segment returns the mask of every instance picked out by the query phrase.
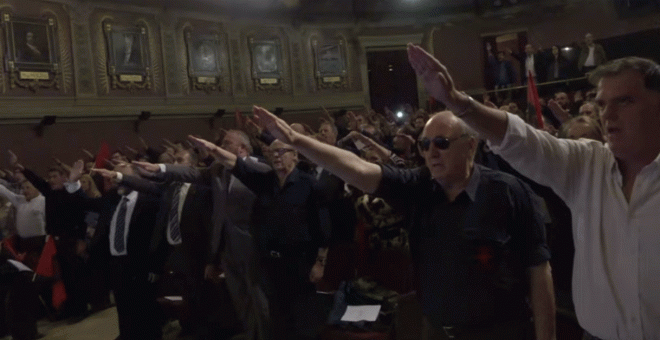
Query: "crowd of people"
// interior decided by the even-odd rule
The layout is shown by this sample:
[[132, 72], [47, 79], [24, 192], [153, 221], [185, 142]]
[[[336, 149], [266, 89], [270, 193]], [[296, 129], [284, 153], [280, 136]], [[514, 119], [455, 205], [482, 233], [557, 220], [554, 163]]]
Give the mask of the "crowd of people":
[[[410, 257], [413, 270], [410, 276], [423, 313], [425, 339], [556, 339], [556, 308], [573, 308], [587, 339], [652, 339], [660, 337], [658, 282], [658, 229], [652, 227], [653, 213], [658, 204], [657, 158], [660, 146], [655, 128], [660, 118], [660, 67], [650, 60], [635, 58], [618, 59], [591, 71], [592, 87], [570, 94], [560, 91], [542, 105], [544, 123], [510, 103], [498, 107], [485, 96], [481, 103], [456, 89], [444, 65], [418, 46], [408, 46], [409, 61], [432, 97], [446, 106], [441, 112], [407, 109], [407, 120], [400, 120], [391, 112], [324, 112], [318, 130], [296, 122], [290, 124], [256, 105], [250, 118], [237, 111], [234, 129], [220, 131], [213, 142], [191, 135], [186, 141], [166, 142], [159, 150], [144, 143], [137, 149], [117, 150], [106, 159], [92, 154], [70, 166], [59, 162], [49, 169], [46, 180], [28, 169], [29, 155], [18, 156], [8, 150], [11, 168], [1, 172], [0, 193], [16, 211], [1, 222], [8, 229], [2, 251], [3, 294], [43, 295], [44, 282], [13, 269], [13, 259], [36, 271], [48, 240], [56, 243], [58, 274], [66, 287], [67, 301], [59, 307], [41, 299], [49, 313], [78, 320], [110, 305], [109, 290], [113, 293], [119, 319], [120, 339], [161, 339], [164, 316], [158, 297], [166, 277], [174, 277], [189, 311], [180, 321], [184, 332], [198, 339], [223, 339], [238, 334], [248, 339], [313, 339], [319, 335], [307, 318], [312, 297], [340, 271], [329, 270], [338, 254], [357, 244], [374, 252], [390, 251]], [[17, 339], [33, 339], [38, 335], [33, 322], [13, 323], [7, 330]], [[355, 267], [375, 265], [351, 258], [345, 280], [356, 278]], [[588, 54], [587, 61], [599, 61], [598, 51]], [[18, 306], [6, 303], [9, 315]]]

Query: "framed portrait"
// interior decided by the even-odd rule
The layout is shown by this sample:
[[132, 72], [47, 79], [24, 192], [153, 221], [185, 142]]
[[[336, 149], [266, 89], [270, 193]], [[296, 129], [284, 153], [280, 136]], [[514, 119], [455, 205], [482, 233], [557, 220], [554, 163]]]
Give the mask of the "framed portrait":
[[341, 41], [334, 43], [320, 43], [314, 42], [314, 49], [316, 64], [316, 76], [323, 79], [327, 78], [338, 77], [344, 77], [346, 73], [345, 61], [344, 58], [343, 45]]
[[220, 36], [216, 34], [208, 35], [199, 35], [193, 36], [190, 32], [186, 32], [186, 39], [188, 51], [189, 67], [189, 73], [191, 77], [220, 77], [222, 72], [221, 66], [220, 43]]
[[253, 77], [258, 79], [262, 82], [267, 82], [271, 81], [277, 83], [282, 76], [282, 54], [280, 41], [276, 39], [270, 40], [257, 40], [251, 39], [250, 43], [252, 55], [252, 63]]
[[106, 22], [105, 29], [107, 44], [109, 73], [112, 75], [133, 75], [138, 76], [147, 75], [149, 66], [148, 45], [148, 38], [146, 28], [142, 27], [123, 28], [115, 27]]
[[[7, 66], [10, 71], [18, 71], [23, 79], [27, 75], [29, 79], [47, 80], [49, 71], [56, 71], [58, 67], [58, 58], [56, 41], [55, 37], [56, 27], [55, 20], [51, 18], [43, 19], [13, 18], [9, 13], [4, 13], [2, 20], [7, 46]], [[37, 78], [30, 78], [29, 74]]]

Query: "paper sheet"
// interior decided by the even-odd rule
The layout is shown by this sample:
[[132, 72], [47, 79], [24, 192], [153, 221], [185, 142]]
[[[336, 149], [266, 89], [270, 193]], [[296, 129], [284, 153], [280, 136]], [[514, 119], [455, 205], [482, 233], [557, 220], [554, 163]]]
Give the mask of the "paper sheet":
[[362, 321], [368, 321], [372, 322], [376, 320], [379, 314], [380, 308], [381, 310], [381, 305], [367, 305], [351, 306], [349, 305], [344, 315], [342, 316], [341, 321], [353, 322]]
[[27, 272], [32, 272], [32, 270], [28, 267], [22, 263], [14, 260], [8, 259], [8, 262], [18, 269], [20, 272], [29, 271]]
[[164, 296], [165, 299], [172, 301], [181, 301], [183, 300], [182, 296]]

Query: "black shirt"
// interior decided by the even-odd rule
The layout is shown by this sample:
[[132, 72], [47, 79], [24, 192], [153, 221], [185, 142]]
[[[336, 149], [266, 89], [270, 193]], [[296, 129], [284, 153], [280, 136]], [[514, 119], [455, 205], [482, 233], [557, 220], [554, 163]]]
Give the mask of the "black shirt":
[[447, 325], [486, 325], [493, 322], [524, 317], [527, 311], [525, 298], [529, 290], [527, 269], [549, 260], [550, 256], [545, 240], [544, 217], [539, 200], [524, 183], [512, 176], [475, 165], [471, 179], [466, 189], [450, 202], [441, 186], [431, 178], [429, 171], [424, 167], [411, 170], [405, 170], [383, 165], [383, 178], [375, 194], [391, 202], [395, 209], [406, 213], [406, 222], [410, 230], [410, 242], [419, 282], [419, 293], [424, 313], [436, 327]]
[[327, 242], [329, 231], [329, 223], [327, 209], [320, 206], [320, 196], [317, 190], [315, 178], [297, 169], [293, 170], [286, 179], [284, 185], [280, 188], [278, 176], [274, 170], [266, 171], [250, 167], [250, 165], [239, 158], [232, 172], [242, 182], [257, 195], [254, 207], [252, 223], [253, 231], [259, 247], [262, 251], [288, 251], [293, 249], [312, 251], [315, 258], [318, 247], [325, 246]]
[[45, 209], [46, 229], [47, 233], [54, 236], [84, 240], [86, 231], [86, 226], [84, 221], [85, 213], [80, 207], [81, 201], [84, 195], [81, 190], [73, 194], [69, 194], [64, 188], [56, 190], [51, 189], [50, 185], [43, 179], [28, 169], [24, 169], [23, 173], [28, 181], [32, 183], [35, 188], [39, 190], [45, 198]]

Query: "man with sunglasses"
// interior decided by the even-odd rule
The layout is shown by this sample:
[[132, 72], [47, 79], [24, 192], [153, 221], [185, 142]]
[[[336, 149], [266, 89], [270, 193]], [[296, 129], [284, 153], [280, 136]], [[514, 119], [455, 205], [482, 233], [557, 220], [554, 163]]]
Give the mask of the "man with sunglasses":
[[410, 170], [372, 164], [347, 151], [323, 143], [293, 131], [285, 122], [262, 108], [254, 107], [254, 113], [261, 125], [280, 140], [284, 140], [315, 163], [321, 165], [349, 183], [368, 193], [387, 199], [396, 210], [406, 213], [412, 252], [418, 277], [418, 293], [425, 317], [425, 331], [428, 339], [533, 339], [526, 300], [530, 299], [537, 339], [554, 339], [554, 302], [548, 252], [544, 231], [544, 218], [538, 197], [534, 196], [528, 187], [515, 177], [474, 164], [473, 160], [477, 146], [476, 134], [449, 111], [437, 113], [426, 124], [420, 138], [420, 150], [426, 166]]
[[660, 65], [648, 59], [629, 57], [615, 60], [596, 69], [590, 76], [590, 81], [597, 86], [596, 104], [600, 107], [600, 118], [605, 129], [607, 144], [585, 140], [577, 141], [557, 139], [526, 124], [517, 116], [479, 104], [457, 90], [446, 67], [420, 47], [409, 44], [408, 53], [411, 64], [431, 95], [453, 110], [490, 142], [491, 148], [521, 173], [540, 184], [551, 187], [571, 208], [575, 251], [572, 287], [576, 313], [580, 326], [586, 330], [585, 339], [660, 339], [660, 290], [657, 285], [660, 274], [660, 229], [658, 225], [658, 209], [660, 205], [659, 157], [660, 151]]
[[315, 284], [323, 277], [326, 262], [329, 227], [327, 208], [320, 205], [320, 195], [315, 178], [297, 168], [298, 154], [292, 147], [278, 140], [273, 141], [266, 151], [267, 156], [272, 166], [272, 170], [265, 170], [245, 161], [236, 155], [207, 141], [190, 136], [190, 140], [209, 151], [219, 162], [256, 195], [252, 215], [250, 231], [253, 235], [259, 255], [259, 269], [258, 278], [267, 298], [270, 321], [265, 339], [282, 340], [305, 338], [318, 331], [315, 324], [309, 320], [308, 314], [313, 313], [303, 307], [315, 300]]

